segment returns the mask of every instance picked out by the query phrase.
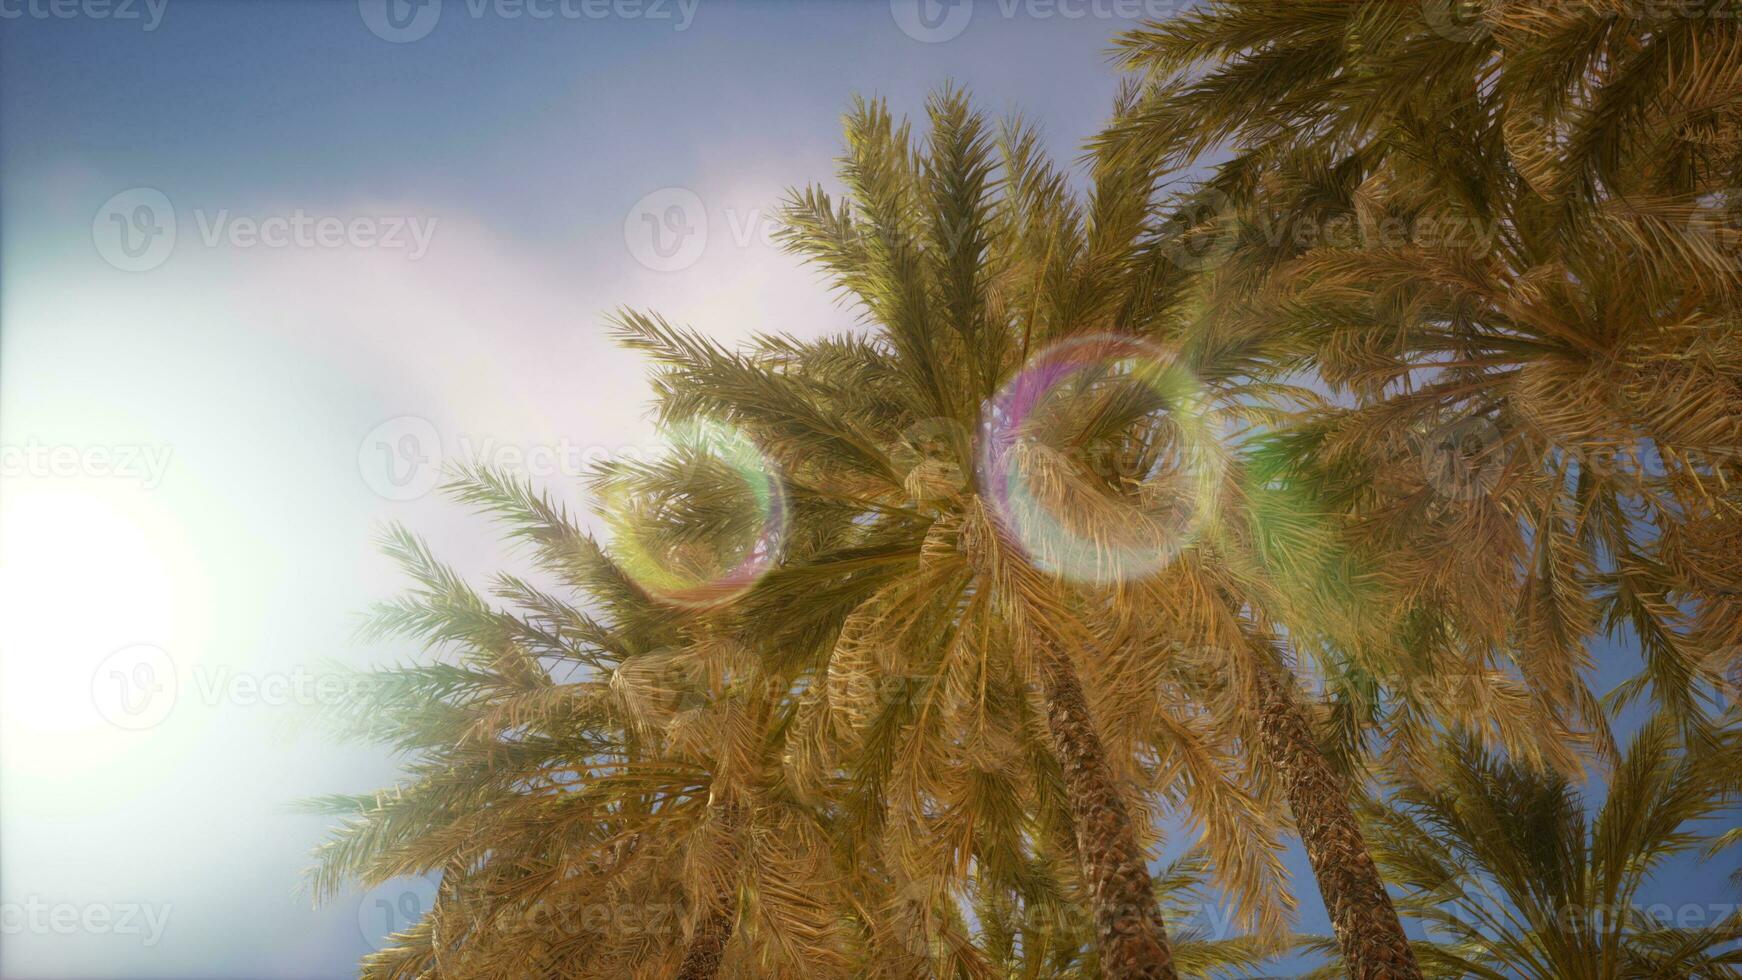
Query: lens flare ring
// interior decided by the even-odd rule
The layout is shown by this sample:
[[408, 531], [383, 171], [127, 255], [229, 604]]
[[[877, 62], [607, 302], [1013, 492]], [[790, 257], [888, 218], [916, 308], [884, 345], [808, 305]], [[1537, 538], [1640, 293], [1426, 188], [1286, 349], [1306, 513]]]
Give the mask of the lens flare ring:
[[602, 507], [612, 531], [611, 552], [621, 569], [644, 590], [665, 604], [698, 609], [718, 606], [746, 593], [779, 561], [788, 526], [788, 503], [781, 471], [749, 436], [729, 424], [705, 419], [683, 421], [667, 427], [660, 433], [667, 453], [687, 453], [723, 464], [741, 486], [755, 512], [753, 533], [731, 535], [733, 540], [685, 543], [681, 548], [656, 540], [656, 532], [636, 520], [637, 509], [634, 489], [607, 494]]
[[[1197, 538], [1215, 511], [1226, 459], [1203, 387], [1176, 357], [1157, 345], [1129, 336], [1095, 335], [1064, 340], [1033, 357], [986, 406], [982, 427], [980, 483], [995, 521], [1037, 567], [1075, 582], [1101, 584], [1150, 576], [1161, 570]], [[1082, 460], [1045, 442], [1046, 430], [1083, 432], [1101, 421], [1128, 417], [1126, 426], [1158, 422], [1154, 452], [1104, 460], [1097, 485]], [[1119, 463], [1138, 459], [1142, 472], [1120, 472]], [[1108, 492], [1107, 481], [1119, 483], [1121, 492]]]

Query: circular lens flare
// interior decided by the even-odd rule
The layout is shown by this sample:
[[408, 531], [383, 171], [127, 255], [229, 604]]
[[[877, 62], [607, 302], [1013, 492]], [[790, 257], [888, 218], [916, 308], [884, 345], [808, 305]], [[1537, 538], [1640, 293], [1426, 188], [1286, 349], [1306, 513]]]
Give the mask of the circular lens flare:
[[625, 573], [659, 601], [691, 608], [706, 608], [725, 603], [749, 590], [778, 560], [787, 529], [788, 508], [783, 482], [775, 465], [748, 436], [734, 427], [710, 420], [690, 420], [672, 426], [661, 432], [667, 449], [663, 457], [640, 466], [607, 495], [605, 514], [612, 531], [612, 553]]
[[996, 521], [1035, 566], [1074, 581], [1096, 583], [1133, 580], [1157, 573], [1194, 540], [1213, 511], [1225, 463], [1202, 387], [1174, 355], [1132, 336], [1096, 335], [1061, 341], [1036, 356], [988, 403], [982, 425], [981, 482]]

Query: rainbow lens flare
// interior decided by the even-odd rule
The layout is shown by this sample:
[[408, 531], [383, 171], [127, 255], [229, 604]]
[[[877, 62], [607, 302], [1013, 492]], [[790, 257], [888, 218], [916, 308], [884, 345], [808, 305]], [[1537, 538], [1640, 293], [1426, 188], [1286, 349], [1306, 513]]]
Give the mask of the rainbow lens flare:
[[780, 470], [745, 433], [732, 426], [709, 420], [691, 420], [672, 425], [661, 432], [666, 451], [661, 458], [634, 466], [606, 491], [603, 511], [612, 533], [611, 552], [625, 573], [652, 596], [670, 605], [704, 609], [725, 603], [749, 590], [778, 561], [787, 530], [788, 506]]
[[1095, 335], [1064, 340], [1035, 356], [985, 407], [980, 458], [981, 484], [996, 522], [1037, 567], [1073, 581], [1101, 584], [1153, 575], [1191, 543], [1213, 513], [1226, 462], [1203, 390], [1190, 371], [1166, 350], [1135, 337]]

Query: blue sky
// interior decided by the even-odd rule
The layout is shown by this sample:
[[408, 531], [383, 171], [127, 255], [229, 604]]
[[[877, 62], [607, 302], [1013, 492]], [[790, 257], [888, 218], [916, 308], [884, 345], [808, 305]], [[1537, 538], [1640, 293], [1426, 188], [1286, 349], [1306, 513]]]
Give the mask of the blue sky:
[[[331, 746], [294, 724], [299, 709], [319, 699], [324, 663], [390, 659], [409, 651], [356, 646], [353, 613], [398, 585], [370, 538], [381, 521], [405, 521], [466, 573], [482, 576], [501, 560], [488, 531], [419, 488], [430, 458], [462, 453], [516, 461], [584, 507], [567, 477], [584, 460], [648, 440], [642, 364], [606, 342], [601, 315], [621, 305], [653, 309], [731, 341], [763, 328], [812, 335], [850, 324], [812, 274], [766, 242], [767, 210], [788, 186], [831, 180], [842, 112], [854, 94], [879, 95], [912, 114], [930, 89], [953, 80], [995, 114], [1020, 110], [1068, 160], [1102, 121], [1117, 82], [1105, 54], [1126, 10], [1168, 15], [1173, 0], [930, 7], [883, 2], [568, 4], [443, 0], [427, 35], [390, 41], [375, 2], [33, 3], [7, 0], [0, 9], [0, 442], [10, 451], [0, 494], [0, 901], [41, 909], [42, 920], [0, 938], [0, 974], [10, 977], [322, 977], [350, 975], [399, 893], [345, 896], [316, 911], [296, 889], [324, 821], [285, 812], [295, 798], [385, 785], [393, 768], [375, 749]], [[1731, 901], [1715, 868], [1667, 882], [1675, 896]], [[1310, 880], [1301, 879], [1302, 928], [1328, 929]]]

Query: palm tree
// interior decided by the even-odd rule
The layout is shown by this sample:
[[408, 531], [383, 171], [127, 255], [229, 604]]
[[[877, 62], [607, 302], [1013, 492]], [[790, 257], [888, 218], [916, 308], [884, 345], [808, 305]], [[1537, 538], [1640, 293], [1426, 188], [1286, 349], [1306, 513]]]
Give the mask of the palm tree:
[[[1020, 125], [995, 135], [957, 92], [932, 99], [930, 139], [917, 150], [881, 104], [859, 103], [847, 119], [846, 203], [814, 188], [794, 195], [786, 210], [786, 246], [820, 264], [873, 330], [807, 344], [772, 336], [733, 352], [648, 314], [620, 314], [620, 335], [661, 364], [659, 413], [669, 423], [705, 415], [746, 432], [784, 473], [795, 514], [834, 514], [833, 532], [795, 534], [809, 554], [787, 558], [735, 604], [765, 648], [806, 663], [821, 707], [799, 764], [813, 772], [835, 772], [845, 754], [830, 749], [831, 732], [856, 729], [850, 765], [862, 790], [864, 822], [893, 848], [930, 855], [926, 865], [949, 882], [972, 860], [1020, 889], [1023, 812], [1035, 813], [1045, 846], [1053, 828], [1065, 828], [1093, 917], [1100, 969], [1109, 977], [1176, 975], [1145, 858], [1142, 786], [1185, 801], [1204, 824], [1218, 874], [1274, 935], [1281, 927], [1276, 851], [1250, 845], [1269, 838], [1263, 780], [1217, 722], [1237, 713], [1194, 702], [1156, 632], [1171, 614], [1175, 640], [1211, 629], [1243, 637], [1230, 608], [1192, 601], [1227, 591], [1212, 556], [1191, 550], [1191, 524], [1214, 519], [1201, 497], [1218, 482], [1212, 421], [1241, 402], [1237, 393], [1181, 385], [1189, 370], [1235, 380], [1235, 370], [1177, 363], [1150, 343], [1176, 329], [1167, 259], [1143, 231], [1148, 202], [1118, 167], [1098, 172], [1088, 201], [1080, 205]], [[835, 703], [827, 678], [873, 671], [921, 679], [914, 697], [859, 707]], [[976, 831], [1011, 841], [1007, 860], [985, 861]], [[1064, 380], [1039, 385], [1041, 405], [1024, 397], [1062, 350]], [[1038, 514], [1061, 522], [1037, 535], [1023, 520]], [[1039, 778], [1013, 779], [1021, 764]], [[937, 835], [937, 813], [954, 832]]]
[[[714, 977], [726, 962], [755, 963], [757, 975], [845, 976], [856, 957], [825, 814], [785, 793], [779, 782], [780, 720], [795, 704], [784, 684], [759, 672], [763, 660], [712, 635], [705, 616], [680, 616], [655, 601], [555, 503], [518, 481], [484, 470], [470, 470], [449, 488], [457, 497], [505, 519], [515, 540], [531, 542], [540, 574], [572, 590], [584, 607], [516, 576], [498, 576], [492, 605], [405, 531], [388, 531], [386, 549], [416, 581], [415, 591], [376, 608], [363, 631], [367, 637], [407, 636], [459, 657], [365, 672], [333, 714], [349, 734], [390, 744], [408, 757], [405, 783], [380, 793], [322, 798], [310, 806], [347, 819], [320, 851], [312, 882], [318, 895], [330, 895], [353, 876], [369, 886], [402, 875], [441, 875], [435, 906], [389, 947], [365, 960], [367, 977], [517, 975]], [[734, 955], [728, 948], [742, 920], [748, 930]]]
[[[1389, 582], [1389, 642], [1347, 652], [1337, 682], [1344, 718], [1390, 712], [1391, 754], [1429, 765], [1435, 719], [1477, 729], [1521, 752], [1569, 766], [1575, 761], [1555, 743], [1573, 719], [1604, 739], [1605, 715], [1582, 682], [1588, 636], [1627, 625], [1642, 639], [1647, 673], [1619, 697], [1651, 690], [1696, 737], [1711, 738], [1711, 721], [1700, 705], [1703, 658], [1735, 643], [1734, 566], [1711, 560], [1733, 536], [1736, 400], [1734, 230], [1720, 219], [1733, 204], [1738, 162], [1734, 74], [1742, 63], [1734, 19], [1654, 17], [1551, 2], [1479, 5], [1481, 20], [1453, 21], [1451, 5], [1344, 1], [1283, 5], [1233, 0], [1203, 6], [1125, 37], [1126, 65], [1147, 72], [1147, 90], [1100, 141], [1103, 154], [1176, 168], [1222, 146], [1235, 154], [1182, 199], [1173, 223], [1219, 309], [1205, 329], [1255, 345], [1270, 377], [1312, 370], [1345, 400], [1273, 443], [1290, 461], [1268, 464], [1347, 518], [1355, 556]], [[1328, 906], [1366, 908], [1315, 862]], [[1338, 929], [1357, 975], [1373, 975], [1349, 930]], [[1351, 876], [1376, 903], [1383, 891], [1369, 872]], [[1392, 952], [1401, 955], [1402, 930], [1386, 927]], [[1422, 671], [1446, 683], [1406, 683]]]
[[1742, 80], [1742, 26], [1725, 6], [1686, 7], [1521, 0], [1506, 3], [1433, 0], [1403, 5], [1376, 0], [1315, 0], [1280, 8], [1259, 0], [1214, 0], [1121, 37], [1122, 64], [1145, 74], [1144, 97], [1106, 134], [1103, 144], [1176, 167], [1212, 148], [1230, 147], [1250, 170], [1284, 150], [1317, 147], [1340, 159], [1366, 155], [1370, 162], [1408, 157], [1438, 175], [1447, 194], [1483, 191], [1462, 169], [1485, 158], [1443, 152], [1445, 135], [1462, 130], [1480, 139], [1482, 150], [1506, 156], [1535, 191], [1567, 216], [1591, 216], [1616, 197], [1681, 197], [1735, 193], [1742, 164], [1742, 111], [1734, 96]]
[[[1256, 975], [1278, 952], [1274, 945], [1255, 935], [1224, 935], [1225, 926], [1203, 912], [1217, 907], [1216, 896], [1208, 887], [1210, 861], [1203, 853], [1190, 853], [1159, 868], [1154, 877], [1157, 897], [1169, 926], [1176, 966], [1183, 976], [1223, 979]], [[1036, 910], [994, 900], [979, 903], [974, 915], [985, 929], [998, 976], [1057, 980], [1099, 975], [1090, 923], [1070, 905], [1043, 913], [1068, 912], [1037, 929]]]
[[1721, 906], [1699, 906], [1699, 920], [1643, 903], [1639, 892], [1669, 860], [1701, 846], [1700, 822], [1734, 805], [1736, 735], [1726, 736], [1722, 752], [1688, 751], [1677, 739], [1678, 722], [1660, 714], [1637, 734], [1610, 780], [1601, 803], [1591, 805], [1567, 779], [1493, 755], [1468, 736], [1450, 738], [1442, 747], [1441, 782], [1404, 781], [1387, 805], [1370, 808], [1371, 840], [1388, 877], [1408, 890], [1401, 906], [1431, 937], [1416, 947], [1430, 977], [1617, 980], [1647, 977], [1730, 978], [1741, 976], [1742, 916]]
[[[387, 550], [419, 583], [416, 591], [374, 610], [366, 636], [411, 635], [433, 648], [459, 647], [461, 659], [370, 671], [333, 713], [350, 734], [389, 742], [410, 755], [409, 783], [381, 793], [315, 800], [314, 808], [349, 819], [320, 853], [314, 884], [325, 895], [353, 876], [371, 884], [404, 874], [442, 874], [437, 905], [364, 966], [368, 977], [441, 975], [710, 976], [726, 974], [908, 976], [915, 971], [980, 977], [1019, 967], [1028, 976], [1062, 976], [1098, 964], [1089, 925], [1075, 914], [1074, 871], [1055, 849], [1014, 873], [1002, 872], [1019, 835], [984, 797], [973, 801], [975, 924], [954, 905], [948, 922], [908, 908], [928, 874], [851, 852], [853, 797], [832, 785], [801, 799], [785, 777], [798, 701], [791, 685], [765, 672], [781, 659], [732, 639], [729, 604], [696, 602], [698, 570], [734, 565], [703, 553], [744, 525], [745, 476], [680, 438], [677, 454], [653, 463], [612, 463], [593, 482], [599, 496], [612, 502], [615, 558], [602, 551], [560, 508], [525, 484], [486, 470], [465, 470], [449, 491], [506, 522], [512, 540], [529, 541], [540, 573], [574, 591], [593, 611], [516, 578], [501, 577], [494, 592], [522, 612], [493, 608], [402, 529], [387, 534]], [[1277, 948], [1257, 937], [1205, 936], [1193, 929], [1179, 951], [1187, 975], [1243, 976]], [[1157, 895], [1169, 908], [1195, 895], [1205, 868], [1201, 857], [1175, 866], [1156, 881]], [[831, 516], [800, 506], [784, 531], [827, 535]], [[662, 600], [646, 590], [637, 576], [674, 588]]]
[[[1522, 607], [1537, 646], [1531, 656], [1567, 703], [1577, 648], [1553, 637], [1581, 635], [1587, 622], [1627, 623], [1644, 641], [1653, 693], [1698, 729], [1702, 654], [1735, 646], [1737, 568], [1718, 557], [1735, 530], [1733, 482], [1742, 398], [1733, 328], [1742, 305], [1734, 216], [1742, 164], [1742, 110], [1734, 96], [1742, 66], [1742, 27], [1735, 18], [1586, 4], [1405, 5], [1337, 0], [1306, 5], [1216, 2], [1124, 38], [1127, 65], [1150, 73], [1149, 90], [1102, 139], [1104, 151], [1176, 166], [1211, 144], [1238, 151], [1204, 186], [1184, 222], [1218, 242], [1216, 329], [1265, 334], [1273, 371], [1313, 371], [1359, 407], [1326, 419], [1298, 445], [1325, 456], [1377, 456], [1367, 471], [1440, 468], [1373, 513], [1421, 528], [1424, 504], [1473, 516], [1463, 535], [1435, 533], [1441, 541], [1496, 540], [1458, 499], [1503, 497], [1524, 477], [1551, 484], [1508, 506], [1520, 524], [1484, 562], [1494, 583], [1515, 581], [1501, 566], [1540, 567], [1532, 586], [1580, 579], [1581, 550], [1615, 555], [1602, 580], [1607, 609], [1502, 595], [1477, 597], [1492, 636]], [[1696, 608], [1698, 642], [1680, 635], [1672, 590]], [[1413, 581], [1444, 552], [1398, 569]], [[1459, 25], [1447, 19], [1457, 8], [1478, 16]], [[1533, 557], [1518, 555], [1525, 542], [1545, 542]], [[1570, 554], [1555, 527], [1577, 539]], [[1456, 441], [1473, 457], [1446, 451]]]

